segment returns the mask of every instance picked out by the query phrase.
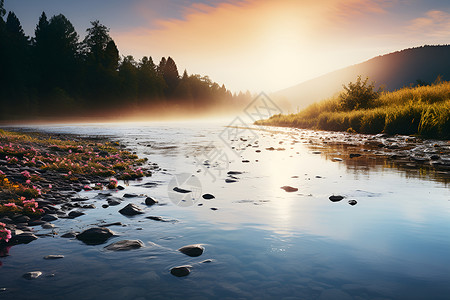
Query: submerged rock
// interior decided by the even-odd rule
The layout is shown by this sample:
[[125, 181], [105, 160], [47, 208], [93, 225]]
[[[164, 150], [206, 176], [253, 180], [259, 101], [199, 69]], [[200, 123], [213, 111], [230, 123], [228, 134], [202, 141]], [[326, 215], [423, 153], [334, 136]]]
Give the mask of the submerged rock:
[[333, 195], [329, 197], [329, 200], [333, 202], [337, 202], [341, 201], [344, 197], [339, 195]]
[[142, 209], [136, 205], [131, 203], [129, 204], [120, 210], [119, 209], [119, 213], [120, 213], [127, 216], [133, 216], [138, 214], [142, 214], [144, 213]]
[[125, 193], [123, 196], [123, 198], [133, 198], [138, 197], [138, 195], [134, 193]]
[[182, 277], [186, 276], [190, 274], [190, 268], [193, 266], [187, 265], [183, 266], [179, 266], [171, 268], [170, 273], [173, 275], [177, 277]]
[[280, 188], [284, 190], [287, 192], [294, 192], [298, 191], [298, 188], [296, 188], [289, 186], [284, 186]]
[[124, 251], [141, 248], [142, 247], [144, 247], [144, 243], [142, 241], [138, 240], [122, 240], [117, 242], [116, 242], [106, 246], [104, 248], [108, 250], [115, 251]]
[[195, 244], [191, 245], [183, 246], [177, 250], [184, 254], [192, 257], [196, 257], [202, 255], [204, 248], [202, 245], [198, 244]]
[[86, 244], [91, 245], [97, 245], [101, 244], [105, 242], [111, 237], [115, 234], [110, 230], [110, 229], [102, 227], [94, 227], [88, 229], [77, 235], [76, 236], [77, 239], [80, 240]]
[[22, 277], [28, 280], [36, 279], [42, 275], [42, 272], [40, 271], [31, 271], [33, 272], [28, 272], [23, 275]]
[[78, 233], [76, 232], [70, 231], [72, 232], [68, 232], [60, 236], [63, 238], [75, 238]]

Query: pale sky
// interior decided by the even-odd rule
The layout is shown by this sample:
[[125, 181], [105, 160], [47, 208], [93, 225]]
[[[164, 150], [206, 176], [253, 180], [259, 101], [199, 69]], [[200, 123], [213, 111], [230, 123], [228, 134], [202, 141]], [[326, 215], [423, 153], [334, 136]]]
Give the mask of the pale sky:
[[203, 1], [187, 0], [146, 1], [142, 0], [77, 0], [5, 0], [5, 9], [14, 11], [21, 21], [27, 34], [32, 35], [40, 14], [45, 11], [49, 17], [62, 12], [73, 24], [82, 37], [90, 22], [97, 19], [112, 30], [110, 34], [116, 42], [122, 55], [133, 55], [138, 61], [143, 55], [152, 56], [156, 63], [163, 56], [171, 56], [177, 63], [180, 73], [186, 68], [189, 73], [208, 75], [215, 81], [234, 91], [245, 90], [271, 92], [283, 89], [334, 70], [364, 61], [378, 55], [426, 44], [450, 44], [450, 1], [402, 0], [256, 0]]

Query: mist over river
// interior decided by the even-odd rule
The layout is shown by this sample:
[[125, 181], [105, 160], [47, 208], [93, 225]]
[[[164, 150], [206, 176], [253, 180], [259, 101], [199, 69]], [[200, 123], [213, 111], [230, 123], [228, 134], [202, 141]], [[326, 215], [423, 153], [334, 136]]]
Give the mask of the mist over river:
[[[52, 233], [30, 243], [11, 247], [8, 256], [0, 257], [0, 299], [309, 299], [448, 299], [450, 292], [450, 175], [446, 169], [436, 170], [423, 165], [399, 164], [379, 147], [375, 149], [371, 143], [357, 143], [359, 137], [370, 141], [370, 136], [357, 136], [352, 143], [339, 143], [353, 138], [348, 134], [262, 127], [227, 127], [228, 122], [167, 122], [163, 123], [133, 123], [22, 126], [20, 129], [94, 137], [101, 136], [121, 143], [139, 156], [157, 164], [161, 168], [141, 181], [118, 182], [126, 189], [111, 192], [114, 196], [125, 200], [119, 205], [102, 208], [105, 201], [100, 194], [107, 191], [81, 191], [77, 195], [88, 198], [84, 204], [94, 204], [96, 208], [83, 210], [86, 214], [73, 219], [57, 219], [52, 230], [33, 226], [36, 234]], [[80, 232], [92, 226], [120, 222], [124, 225], [108, 227], [118, 235], [100, 245], [87, 245], [76, 239], [61, 238], [63, 234], [71, 231]], [[103, 247], [121, 239], [139, 239], [146, 245], [136, 250], [113, 252]], [[177, 251], [181, 246], [200, 243], [204, 248], [203, 255], [191, 257]], [[117, 212], [131, 202], [144, 209], [144, 214], [128, 217]], [[448, 142], [429, 142], [425, 141], [409, 151], [439, 147], [448, 154]], [[183, 277], [172, 276], [171, 267], [190, 265], [190, 275]], [[378, 137], [377, 143], [408, 143], [405, 137]], [[41, 271], [44, 275], [34, 280], [25, 280], [21, 275], [31, 271]], [[158, 199], [158, 205], [146, 206], [144, 202], [146, 196]], [[64, 259], [44, 260], [44, 255], [64, 255]], [[173, 190], [175, 186], [191, 192], [184, 194]], [[342, 200], [330, 201], [330, 196], [343, 196]], [[126, 192], [138, 197], [122, 198]], [[445, 154], [439, 158], [445, 163], [449, 156]], [[205, 194], [214, 195], [213, 199], [203, 199]]]

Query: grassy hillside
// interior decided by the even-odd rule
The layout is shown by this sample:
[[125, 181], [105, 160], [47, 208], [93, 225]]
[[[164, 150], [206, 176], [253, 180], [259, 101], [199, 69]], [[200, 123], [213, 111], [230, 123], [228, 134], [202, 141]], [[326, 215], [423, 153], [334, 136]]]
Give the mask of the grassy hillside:
[[342, 84], [353, 80], [360, 74], [363, 78], [368, 77], [375, 82], [377, 87], [384, 86], [386, 91], [394, 91], [406, 86], [415, 85], [418, 83], [431, 83], [440, 75], [443, 80], [450, 80], [450, 45], [439, 45], [437, 46], [427, 46], [412, 48], [375, 57], [367, 61], [335, 71], [272, 94], [271, 97], [276, 100], [283, 99], [290, 102], [294, 109], [298, 108], [303, 109], [315, 102], [332, 96], [341, 90]]
[[286, 115], [276, 115], [268, 119], [257, 122], [258, 125], [270, 125], [338, 131], [344, 131], [375, 134], [380, 133], [415, 135], [431, 138], [450, 139], [450, 82], [441, 82], [430, 85], [411, 88], [405, 88], [392, 92], [375, 92], [376, 96], [364, 105], [350, 109], [342, 107], [346, 93], [342, 91], [340, 95], [311, 105], [299, 113]]

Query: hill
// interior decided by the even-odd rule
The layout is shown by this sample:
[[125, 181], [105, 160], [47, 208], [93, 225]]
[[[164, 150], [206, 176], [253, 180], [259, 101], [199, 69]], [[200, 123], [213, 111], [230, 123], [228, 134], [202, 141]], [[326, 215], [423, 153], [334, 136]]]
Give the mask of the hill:
[[450, 80], [450, 45], [439, 45], [437, 46], [425, 46], [407, 49], [376, 57], [362, 63], [332, 72], [289, 88], [280, 91], [273, 94], [272, 97], [277, 100], [283, 99], [289, 101], [292, 107], [302, 109], [315, 102], [332, 96], [336, 93], [342, 90], [342, 85], [354, 81], [359, 74], [364, 78], [369, 77], [370, 81], [375, 81], [376, 87], [384, 86], [386, 91], [393, 91], [406, 86], [415, 85], [419, 82], [423, 84], [434, 82], [436, 78], [440, 75], [443, 80]]

